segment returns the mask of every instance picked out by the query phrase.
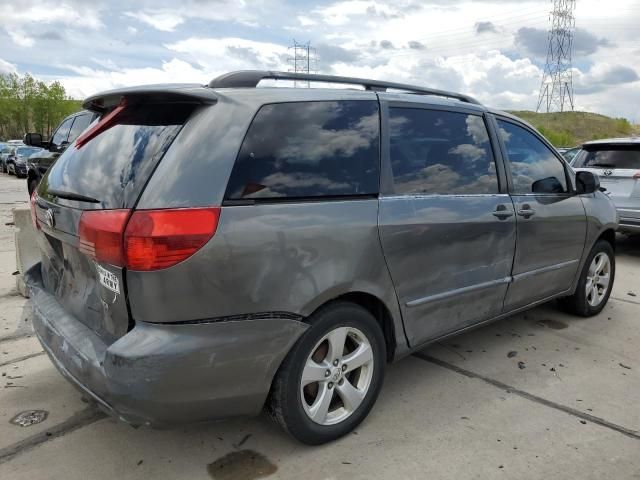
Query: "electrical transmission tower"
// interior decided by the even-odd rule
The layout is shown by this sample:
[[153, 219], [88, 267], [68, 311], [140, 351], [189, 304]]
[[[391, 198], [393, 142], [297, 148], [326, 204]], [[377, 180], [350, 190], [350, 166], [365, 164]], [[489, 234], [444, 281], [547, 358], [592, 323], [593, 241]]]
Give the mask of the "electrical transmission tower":
[[537, 108], [538, 112], [542, 110], [548, 112], [569, 110], [573, 111], [574, 107], [572, 76], [572, 51], [573, 33], [575, 26], [574, 10], [577, 0], [553, 0], [553, 8], [551, 15], [552, 24], [548, 38], [549, 42], [546, 62], [540, 89]]
[[[299, 43], [294, 38], [293, 45], [288, 48], [292, 53], [288, 60], [291, 65], [289, 71], [297, 73], [315, 73], [317, 65], [317, 58], [316, 49], [311, 47], [310, 42]], [[309, 82], [305, 82], [307, 86], [309, 86]], [[295, 82], [297, 87], [297, 82]]]

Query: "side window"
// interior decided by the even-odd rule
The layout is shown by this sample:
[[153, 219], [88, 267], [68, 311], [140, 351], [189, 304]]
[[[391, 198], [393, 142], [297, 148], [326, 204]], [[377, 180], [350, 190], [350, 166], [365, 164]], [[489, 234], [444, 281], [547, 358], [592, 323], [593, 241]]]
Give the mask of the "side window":
[[76, 116], [71, 127], [68, 137], [68, 142], [70, 143], [74, 142], [79, 135], [87, 128], [90, 122], [91, 118], [91, 114], [84, 114]]
[[498, 193], [498, 181], [494, 158], [486, 126], [481, 116], [455, 112], [404, 108], [391, 108], [389, 121], [390, 131], [390, 157], [393, 175], [394, 190], [396, 194], [487, 194]]
[[299, 102], [264, 105], [256, 115], [245, 137], [231, 174], [226, 193], [226, 199], [295, 198], [373, 194], [378, 193], [379, 175], [379, 122], [378, 103], [374, 101], [322, 101], [318, 102]]
[[51, 141], [51, 145], [56, 147], [60, 147], [63, 142], [67, 141], [68, 134], [70, 130], [73, 119], [73, 117], [64, 121], [58, 128], [54, 134]]
[[506, 121], [498, 120], [499, 133], [506, 147], [508, 160], [510, 165], [513, 183], [513, 193], [519, 194], [536, 193], [564, 193], [568, 191], [565, 170], [561, 162], [546, 145], [528, 130]]

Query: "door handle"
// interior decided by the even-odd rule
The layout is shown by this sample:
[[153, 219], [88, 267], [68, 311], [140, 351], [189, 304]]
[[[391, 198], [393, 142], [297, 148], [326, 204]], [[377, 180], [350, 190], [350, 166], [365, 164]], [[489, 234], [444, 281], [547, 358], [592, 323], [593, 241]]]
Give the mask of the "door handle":
[[502, 204], [496, 206], [496, 210], [493, 213], [494, 216], [502, 220], [510, 217], [514, 215], [513, 211], [508, 209], [506, 205]]
[[535, 214], [536, 212], [529, 205], [525, 204], [521, 208], [517, 210], [518, 215], [528, 218]]
[[508, 208], [503, 205], [498, 205], [498, 206], [493, 213], [493, 217], [497, 217], [501, 220], [505, 219], [513, 216], [513, 212], [512, 210], [508, 210], [506, 209]]

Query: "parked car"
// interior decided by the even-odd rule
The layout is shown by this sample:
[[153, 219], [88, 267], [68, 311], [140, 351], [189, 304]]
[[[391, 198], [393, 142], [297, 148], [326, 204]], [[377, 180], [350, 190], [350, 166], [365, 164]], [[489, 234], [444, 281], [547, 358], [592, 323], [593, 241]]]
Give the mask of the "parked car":
[[562, 155], [566, 161], [570, 164], [581, 149], [581, 147], [575, 147], [567, 149], [562, 153]]
[[12, 147], [11, 151], [8, 155], [6, 161], [7, 172], [11, 175], [15, 175], [18, 177], [27, 177], [27, 159], [32, 155], [38, 153], [42, 148], [23, 146]]
[[8, 173], [6, 165], [6, 161], [9, 155], [13, 150], [14, 147], [8, 144], [6, 144], [1, 148], [0, 149], [0, 169], [2, 173]]
[[9, 140], [0, 150], [0, 168], [3, 173], [9, 173], [8, 168], [8, 164], [9, 156], [13, 154], [15, 147], [20, 146], [24, 146], [21, 140]]
[[28, 162], [27, 169], [27, 187], [30, 196], [34, 191], [44, 174], [51, 165], [70, 144], [74, 142], [79, 135], [98, 117], [97, 113], [84, 110], [73, 114], [65, 118], [56, 129], [51, 136], [51, 140], [47, 142], [43, 142], [41, 134], [31, 133], [26, 134], [24, 140], [26, 144], [41, 147], [43, 147], [42, 154], [31, 157]]
[[633, 137], [629, 138], [617, 138], [591, 141], [583, 144], [581, 149], [573, 161], [573, 168], [577, 171], [588, 171], [599, 175], [603, 186], [615, 205], [619, 214], [620, 220], [619, 231], [630, 234], [640, 233], [640, 138]]
[[[155, 86], [110, 91], [87, 98], [83, 107], [101, 113], [101, 120], [77, 139], [46, 173], [31, 201], [42, 260], [26, 274], [35, 331], [50, 359], [69, 381], [115, 416], [131, 424], [160, 425], [258, 414], [263, 408], [296, 439], [312, 445], [330, 441], [348, 433], [368, 415], [381, 389], [386, 365], [437, 340], [558, 298], [567, 310], [583, 316], [597, 315], [607, 302], [614, 281], [616, 211], [592, 172], [574, 173], [558, 153], [532, 126], [509, 114], [490, 109], [462, 94], [388, 82], [319, 75], [251, 71], [226, 74], [205, 85]], [[365, 89], [255, 88], [263, 78], [362, 85]]]

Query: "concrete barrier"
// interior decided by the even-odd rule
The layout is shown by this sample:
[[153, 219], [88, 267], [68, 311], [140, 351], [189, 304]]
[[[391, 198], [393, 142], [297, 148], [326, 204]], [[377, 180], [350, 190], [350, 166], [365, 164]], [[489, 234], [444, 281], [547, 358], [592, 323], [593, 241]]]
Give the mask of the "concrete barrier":
[[37, 245], [36, 238], [36, 233], [32, 222], [30, 208], [28, 207], [17, 207], [12, 210], [14, 222], [16, 230], [15, 235], [16, 257], [16, 269], [19, 273], [16, 277], [16, 283], [18, 290], [23, 296], [27, 297], [26, 290], [23, 278], [23, 273], [27, 271], [33, 265], [40, 261], [40, 252]]

